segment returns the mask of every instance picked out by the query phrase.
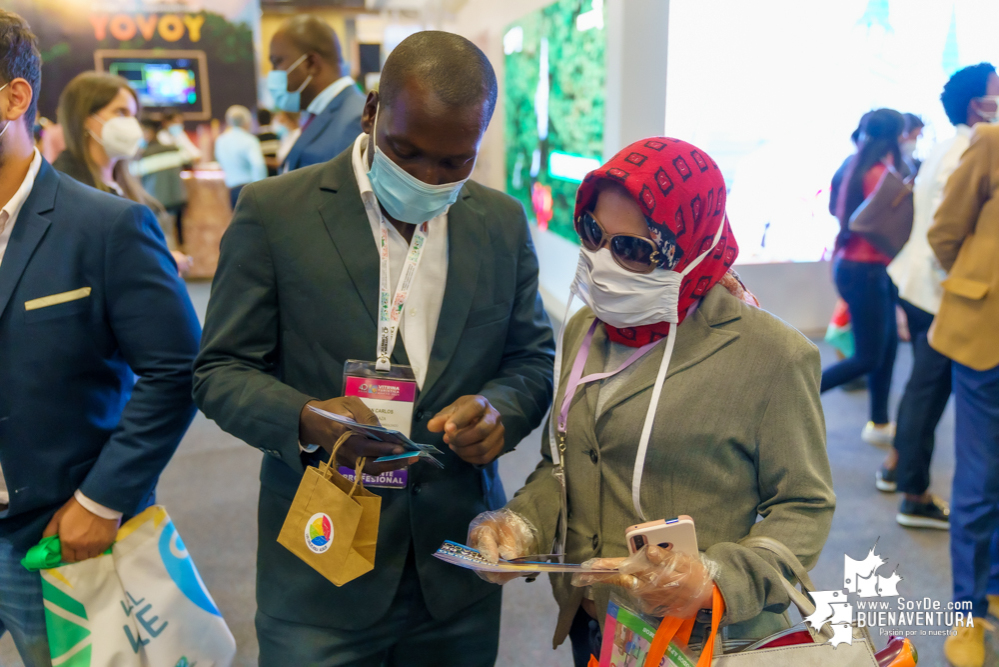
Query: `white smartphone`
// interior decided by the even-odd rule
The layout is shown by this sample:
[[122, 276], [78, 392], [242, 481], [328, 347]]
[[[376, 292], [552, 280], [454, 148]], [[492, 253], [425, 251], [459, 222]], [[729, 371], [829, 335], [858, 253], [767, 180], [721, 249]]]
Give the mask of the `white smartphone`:
[[626, 529], [626, 539], [630, 553], [634, 554], [643, 547], [650, 544], [673, 550], [693, 556], [698, 556], [697, 538], [693, 519], [685, 514], [673, 519], [658, 520], [632, 526]]

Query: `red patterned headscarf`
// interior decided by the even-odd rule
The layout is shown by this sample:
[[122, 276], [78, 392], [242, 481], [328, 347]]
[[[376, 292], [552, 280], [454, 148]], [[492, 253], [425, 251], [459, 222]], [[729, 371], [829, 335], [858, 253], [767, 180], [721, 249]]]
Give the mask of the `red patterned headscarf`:
[[[709, 250], [720, 225], [725, 226], [714, 251], [682, 280], [678, 310], [679, 322], [683, 321], [690, 307], [720, 281], [733, 292], [738, 279], [726, 276], [738, 254], [738, 247], [725, 213], [726, 191], [723, 177], [716, 163], [705, 153], [689, 143], [674, 138], [654, 137], [638, 141], [623, 149], [604, 165], [588, 174], [578, 190], [575, 211], [576, 218], [595, 206], [599, 182], [606, 180], [624, 187], [632, 196], [644, 213], [651, 235], [663, 258], [661, 268], [681, 272], [701, 254]], [[610, 340], [638, 347], [667, 335], [668, 322], [624, 329], [606, 326]], [[750, 294], [748, 298], [738, 295], [751, 303], [756, 301]]]

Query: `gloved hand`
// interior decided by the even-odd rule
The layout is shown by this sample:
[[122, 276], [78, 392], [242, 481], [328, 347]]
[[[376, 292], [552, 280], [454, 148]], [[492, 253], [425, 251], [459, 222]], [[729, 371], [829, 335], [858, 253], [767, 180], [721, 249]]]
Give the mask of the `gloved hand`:
[[579, 573], [572, 576], [572, 586], [583, 587], [599, 583], [615, 585], [625, 589], [638, 603], [644, 613], [657, 617], [670, 616], [681, 618], [693, 618], [701, 608], [711, 608], [714, 575], [718, 569], [714, 563], [650, 544], [627, 558], [604, 558], [592, 559], [582, 564], [583, 568], [611, 569], [618, 568], [617, 572], [605, 574], [595, 573]]
[[[537, 532], [526, 518], [508, 509], [503, 509], [496, 511], [488, 511], [480, 514], [470, 523], [467, 544], [477, 550], [489, 561], [495, 563], [501, 558], [508, 560], [536, 553]], [[520, 576], [512, 573], [477, 572], [480, 577], [489, 582], [502, 585]]]

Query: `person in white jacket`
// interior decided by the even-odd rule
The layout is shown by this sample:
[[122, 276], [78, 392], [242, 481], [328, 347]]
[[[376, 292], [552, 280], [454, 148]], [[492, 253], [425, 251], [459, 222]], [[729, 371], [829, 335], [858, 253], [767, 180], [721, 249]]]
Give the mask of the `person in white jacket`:
[[940, 99], [956, 131], [952, 137], [938, 142], [922, 165], [914, 185], [914, 221], [910, 239], [887, 269], [899, 291], [900, 303], [906, 315], [913, 348], [913, 368], [899, 407], [894, 448], [876, 475], [877, 488], [886, 492], [900, 491], [904, 494], [896, 520], [904, 527], [949, 529], [949, 509], [945, 503], [928, 492], [930, 464], [934, 448], [934, 432], [951, 393], [951, 361], [930, 347], [928, 333], [942, 298], [941, 282], [946, 276], [927, 241], [927, 234], [943, 195], [944, 186], [969, 144], [972, 126], [979, 122], [990, 122], [996, 119], [995, 96], [999, 95], [999, 77], [991, 64], [983, 63], [958, 70], [945, 85]]

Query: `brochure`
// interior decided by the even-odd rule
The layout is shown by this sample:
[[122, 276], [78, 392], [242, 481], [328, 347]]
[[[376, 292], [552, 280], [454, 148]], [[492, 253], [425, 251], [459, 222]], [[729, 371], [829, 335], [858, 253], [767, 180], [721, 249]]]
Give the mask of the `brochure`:
[[[419, 452], [418, 456], [429, 461], [440, 468], [444, 467], [442, 463], [432, 455], [442, 453], [439, 449], [432, 445], [416, 443], [401, 432], [379, 426], [361, 424], [348, 417], [320, 409], [311, 405], [307, 407], [319, 415], [343, 425], [349, 429], [369, 439], [399, 445], [411, 452]], [[374, 460], [379, 462], [395, 460], [412, 456], [404, 454], [381, 457]]]
[[581, 564], [572, 564], [521, 559], [511, 560], [500, 559], [497, 563], [489, 562], [478, 550], [450, 541], [446, 541], [433, 555], [446, 562], [468, 569], [487, 572], [514, 573], [525, 575], [540, 573], [572, 573], [605, 572], [609, 573], [616, 570], [582, 568]]

